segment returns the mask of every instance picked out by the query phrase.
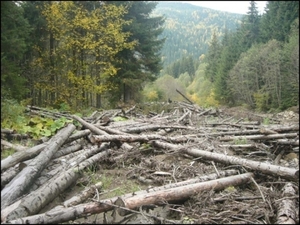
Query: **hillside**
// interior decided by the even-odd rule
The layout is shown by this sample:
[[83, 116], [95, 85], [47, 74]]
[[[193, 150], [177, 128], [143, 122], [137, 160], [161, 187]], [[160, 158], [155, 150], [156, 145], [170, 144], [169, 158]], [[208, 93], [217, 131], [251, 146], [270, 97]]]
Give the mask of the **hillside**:
[[213, 31], [216, 30], [221, 40], [225, 27], [229, 30], [234, 30], [241, 21], [243, 14], [237, 14], [210, 9], [185, 3], [175, 2], [159, 2], [153, 13], [154, 16], [162, 15], [166, 17], [165, 28], [161, 36], [166, 38], [164, 46], [162, 50], [162, 57], [165, 67], [186, 55], [193, 55], [194, 58], [199, 58], [200, 55], [207, 52]]

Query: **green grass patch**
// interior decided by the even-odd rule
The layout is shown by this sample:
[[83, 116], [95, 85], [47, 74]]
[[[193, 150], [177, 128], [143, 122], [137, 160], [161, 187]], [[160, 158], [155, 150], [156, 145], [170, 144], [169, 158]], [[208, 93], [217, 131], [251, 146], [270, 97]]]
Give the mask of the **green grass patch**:
[[233, 144], [238, 145], [247, 144], [248, 142], [246, 138], [238, 138], [233, 140]]
[[3, 149], [5, 150], [1, 150], [1, 160], [4, 159], [13, 154], [16, 152], [14, 149]]
[[124, 117], [118, 116], [119, 117], [114, 117], [112, 120], [115, 122], [121, 121], [125, 121], [128, 120], [128, 119]]

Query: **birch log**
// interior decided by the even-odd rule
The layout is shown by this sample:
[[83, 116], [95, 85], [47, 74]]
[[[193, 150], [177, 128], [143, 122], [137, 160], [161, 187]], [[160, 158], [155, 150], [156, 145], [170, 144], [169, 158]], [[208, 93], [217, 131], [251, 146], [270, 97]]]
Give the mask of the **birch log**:
[[296, 133], [288, 133], [284, 134], [279, 134], [261, 135], [256, 135], [240, 136], [224, 137], [220, 137], [219, 140], [222, 141], [230, 141], [238, 139], [242, 139], [257, 140], [266, 140], [273, 139], [290, 138], [294, 138], [298, 136], [298, 134]]
[[91, 139], [91, 141], [100, 142], [120, 141], [123, 142], [147, 142], [151, 140], [157, 140], [157, 139], [176, 143], [181, 142], [185, 142], [189, 140], [183, 136], [171, 137], [162, 136], [160, 135], [151, 134], [149, 135], [104, 135], [98, 136], [100, 135], [94, 135]]
[[[46, 183], [36, 190], [37, 191], [32, 192], [20, 201], [20, 202], [14, 209], [10, 209], [10, 211], [6, 211], [5, 209], [1, 211], [1, 219], [2, 221], [15, 219], [26, 216], [33, 215], [37, 213], [44, 207], [54, 199], [56, 198], [59, 193], [61, 193], [73, 183], [80, 177], [80, 171], [81, 171], [88, 166], [93, 164], [111, 153], [111, 149], [109, 149], [95, 155], [92, 157], [84, 161], [77, 166], [75, 165], [69, 169], [61, 172], [61, 174], [52, 178]], [[103, 148], [107, 148], [107, 145], [104, 145]]]
[[38, 145], [23, 151], [15, 153], [2, 160], [1, 161], [1, 172], [7, 169], [12, 166], [13, 166], [22, 161], [32, 158], [36, 156], [46, 147], [48, 143], [43, 143], [39, 145]]
[[85, 121], [83, 119], [76, 115], [72, 115], [72, 118], [75, 119], [85, 127], [89, 129], [94, 133], [100, 135], [107, 135], [108, 133], [96, 127], [92, 124]]
[[45, 147], [44, 151], [39, 154], [35, 159], [16, 176], [14, 178], [1, 192], [1, 210], [8, 206], [26, 191], [37, 177], [38, 177], [42, 170], [46, 167], [48, 163], [56, 152], [62, 145], [64, 142], [76, 128], [73, 124], [69, 124], [68, 126], [60, 130], [53, 138], [49, 145]]
[[[13, 166], [22, 161], [32, 158], [36, 156], [46, 147], [49, 142], [51, 142], [51, 138], [49, 141], [25, 150], [21, 152], [18, 152], [2, 160], [1, 161], [1, 171]], [[69, 137], [64, 143], [64, 144], [69, 143], [73, 141], [82, 137], [86, 136], [92, 132], [88, 129], [86, 130], [79, 131]]]
[[13, 144], [5, 140], [1, 139], [1, 145], [5, 146], [5, 147], [13, 149], [19, 152], [26, 150], [27, 148], [21, 145], [15, 144]]
[[294, 187], [292, 183], [286, 183], [284, 187], [283, 186], [283, 191], [282, 195], [283, 199], [280, 202], [278, 206], [277, 215], [277, 220], [276, 224], [296, 224], [297, 219], [296, 204], [296, 199], [288, 198], [291, 197], [295, 197], [296, 195], [295, 187]]
[[201, 150], [195, 148], [191, 148], [162, 142], [158, 141], [154, 141], [151, 143], [155, 146], [163, 148], [170, 148], [176, 150], [180, 150], [184, 153], [197, 157], [203, 157], [204, 159], [217, 161], [218, 162], [229, 164], [240, 165], [247, 167], [254, 170], [258, 170], [263, 173], [268, 174], [274, 176], [279, 176], [289, 180], [295, 181], [299, 180], [298, 173], [299, 175], [299, 170], [291, 168], [279, 166], [274, 165], [261, 162], [254, 161], [227, 155]]

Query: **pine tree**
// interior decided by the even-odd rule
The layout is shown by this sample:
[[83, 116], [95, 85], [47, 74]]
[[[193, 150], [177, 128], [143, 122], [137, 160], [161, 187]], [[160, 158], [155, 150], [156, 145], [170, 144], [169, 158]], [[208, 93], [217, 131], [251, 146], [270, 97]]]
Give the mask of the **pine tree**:
[[24, 87], [26, 80], [23, 73], [23, 66], [22, 64], [24, 56], [28, 46], [27, 43], [29, 35], [30, 29], [28, 22], [24, 17], [24, 11], [22, 7], [13, 1], [1, 1], [1, 96], [7, 98], [11, 98], [15, 99], [20, 100], [24, 97], [28, 90]]
[[164, 22], [164, 17], [151, 17], [150, 14], [155, 8], [158, 2], [136, 1], [110, 1], [109, 4], [124, 5], [128, 8], [128, 12], [124, 17], [125, 20], [132, 20], [131, 24], [123, 28], [123, 32], [130, 32], [131, 34], [128, 41], [132, 41], [136, 40], [138, 44], [131, 50], [125, 49], [117, 54], [118, 61], [115, 65], [119, 69], [116, 76], [111, 79], [114, 84], [116, 84], [116, 89], [112, 90], [111, 97], [112, 101], [117, 101], [121, 99], [125, 102], [131, 99], [137, 99], [139, 91], [140, 91], [145, 81], [153, 81], [162, 69], [162, 64], [160, 55], [160, 51], [164, 42], [164, 39], [157, 39], [163, 30], [162, 26]]
[[299, 1], [268, 1], [266, 7], [266, 13], [263, 15], [261, 24], [260, 29], [262, 33], [261, 38], [264, 43], [272, 39], [275, 39], [279, 41], [288, 41], [288, 35], [290, 31], [291, 25], [295, 19], [299, 17]]
[[214, 31], [208, 52], [205, 58], [205, 60], [208, 64], [205, 71], [205, 75], [212, 83], [215, 82], [216, 77], [217, 73], [217, 67], [220, 57], [220, 46], [216, 32], [217, 31]]

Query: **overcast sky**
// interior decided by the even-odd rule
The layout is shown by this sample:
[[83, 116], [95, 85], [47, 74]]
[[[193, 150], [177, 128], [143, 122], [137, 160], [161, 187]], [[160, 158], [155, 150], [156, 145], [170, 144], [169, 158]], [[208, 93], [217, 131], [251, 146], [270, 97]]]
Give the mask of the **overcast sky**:
[[[233, 13], [247, 14], [248, 10], [248, 8], [250, 5], [250, 1], [181, 1], [188, 3], [200, 6], [217, 10], [225, 11]], [[256, 1], [256, 5], [258, 8], [259, 13], [262, 14], [266, 5], [267, 1]]]

